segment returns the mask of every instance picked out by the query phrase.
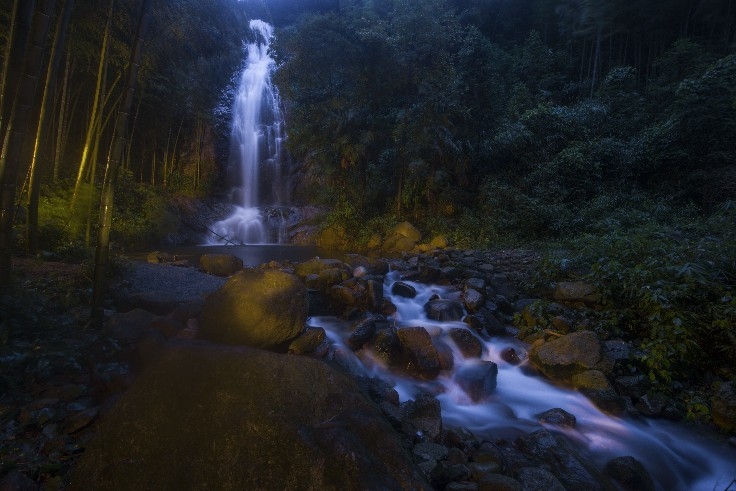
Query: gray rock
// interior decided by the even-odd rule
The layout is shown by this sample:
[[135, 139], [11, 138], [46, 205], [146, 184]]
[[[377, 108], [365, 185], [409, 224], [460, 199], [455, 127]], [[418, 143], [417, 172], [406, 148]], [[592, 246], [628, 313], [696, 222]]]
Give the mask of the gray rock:
[[439, 373], [440, 367], [440, 362], [437, 350], [433, 343], [431, 338], [427, 331], [422, 327], [400, 327], [396, 332], [400, 347], [403, 361], [402, 364], [404, 369], [409, 373], [420, 378], [427, 379], [435, 379]]
[[412, 451], [414, 455], [425, 461], [436, 460], [434, 461], [446, 460], [448, 456], [448, 449], [443, 445], [431, 442], [425, 442], [414, 445]]
[[652, 477], [643, 465], [633, 457], [629, 456], [624, 456], [612, 460], [607, 463], [605, 467], [606, 474], [612, 478], [620, 487], [624, 491], [654, 491], [656, 488]]
[[520, 482], [510, 477], [500, 474], [487, 474], [482, 477], [478, 483], [478, 491], [522, 491], [522, 487]]
[[471, 312], [475, 312], [484, 306], [485, 301], [485, 297], [481, 293], [474, 289], [467, 289], [463, 295], [463, 299], [465, 307]]
[[452, 300], [439, 299], [430, 301], [423, 307], [429, 319], [439, 321], [457, 321], [463, 318], [464, 313], [461, 303]]
[[481, 361], [476, 363], [463, 366], [455, 375], [455, 381], [475, 403], [491, 395], [495, 389], [497, 384], [498, 368], [494, 362], [486, 361]]
[[451, 328], [449, 331], [449, 335], [460, 351], [465, 358], [480, 358], [483, 353], [483, 347], [479, 339], [470, 332], [470, 330], [461, 328]]
[[423, 437], [430, 442], [436, 442], [442, 431], [441, 407], [439, 401], [435, 398], [428, 395], [421, 395], [414, 400], [405, 402], [400, 406], [405, 416], [405, 420], [422, 433]]
[[565, 428], [574, 428], [576, 425], [576, 420], [575, 416], [560, 408], [554, 408], [536, 415], [536, 417], [540, 423]]
[[601, 344], [596, 334], [591, 331], [581, 331], [566, 335], [532, 348], [530, 352], [530, 360], [540, 371], [553, 380], [569, 383], [573, 375], [589, 370], [594, 368], [601, 359]]
[[520, 482], [523, 491], [566, 491], [565, 487], [559, 481], [550, 471], [542, 467], [525, 467], [518, 470], [516, 474], [516, 478]]

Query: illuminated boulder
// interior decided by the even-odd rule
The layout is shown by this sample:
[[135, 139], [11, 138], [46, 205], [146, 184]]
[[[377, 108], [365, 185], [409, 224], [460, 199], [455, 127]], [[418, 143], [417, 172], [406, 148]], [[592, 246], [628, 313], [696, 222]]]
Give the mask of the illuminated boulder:
[[199, 321], [199, 338], [230, 345], [244, 345], [259, 348], [284, 351], [290, 342], [299, 336], [303, 331], [308, 311], [308, 295], [307, 288], [296, 276], [277, 270], [246, 270], [233, 275], [221, 288], [210, 295], [205, 301]]

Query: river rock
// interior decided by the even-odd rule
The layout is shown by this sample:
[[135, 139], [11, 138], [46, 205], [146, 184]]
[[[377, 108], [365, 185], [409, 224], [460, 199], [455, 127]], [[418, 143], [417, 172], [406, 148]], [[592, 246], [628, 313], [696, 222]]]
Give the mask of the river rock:
[[458, 328], [451, 328], [449, 331], [449, 335], [465, 358], [480, 358], [483, 353], [483, 347], [480, 341], [468, 329]]
[[344, 263], [336, 259], [326, 259], [317, 257], [301, 263], [295, 266], [294, 273], [303, 280], [310, 274], [319, 274], [322, 270], [335, 269], [341, 270], [345, 268]]
[[429, 442], [437, 442], [442, 432], [442, 427], [441, 408], [439, 400], [426, 394], [421, 394], [415, 399], [401, 404], [401, 408], [406, 421], [420, 432], [420, 435], [415, 435], [418, 439]]
[[462, 305], [458, 302], [452, 300], [442, 299], [436, 299], [426, 303], [424, 307], [425, 312], [430, 319], [443, 322], [450, 321], [457, 321], [463, 318], [464, 315]]
[[406, 298], [415, 298], [417, 293], [415, 288], [411, 285], [402, 281], [396, 281], [392, 286], [391, 291], [393, 295], [395, 295]]
[[232, 276], [225, 285], [207, 298], [203, 306], [199, 324], [199, 336], [204, 339], [221, 343], [235, 345], [243, 345], [265, 349], [284, 350], [303, 330], [308, 311], [308, 296], [306, 287], [296, 276], [277, 270], [245, 270]]
[[567, 491], [557, 478], [548, 470], [542, 467], [525, 467], [520, 469], [516, 473], [516, 478], [521, 484], [522, 491]]
[[496, 363], [488, 361], [481, 361], [476, 363], [463, 366], [455, 375], [455, 380], [457, 383], [470, 398], [474, 402], [478, 402], [491, 395], [497, 385], [498, 368]]
[[203, 254], [200, 258], [199, 265], [201, 270], [206, 273], [216, 276], [223, 277], [227, 277], [243, 269], [243, 263], [242, 259], [231, 254]]
[[503, 475], [503, 474], [489, 473], [480, 478], [478, 485], [478, 491], [522, 491], [522, 487], [520, 482], [508, 476]]
[[591, 331], [578, 331], [539, 345], [533, 346], [529, 354], [530, 360], [541, 372], [551, 379], [560, 382], [570, 383], [573, 375], [594, 368], [601, 359], [601, 344], [596, 334]]
[[563, 409], [559, 408], [554, 408], [538, 414], [535, 416], [540, 423], [564, 428], [574, 428], [576, 425], [576, 417]]
[[428, 332], [422, 327], [402, 327], [397, 330], [397, 337], [400, 345], [402, 356], [402, 368], [411, 374], [420, 378], [427, 379], [432, 379], [436, 378], [440, 370], [440, 364], [437, 351]]
[[288, 353], [297, 354], [307, 354], [315, 352], [325, 341], [326, 337], [326, 333], [324, 329], [320, 327], [306, 327], [304, 331], [294, 340], [288, 345]]
[[373, 339], [376, 334], [376, 319], [370, 315], [369, 317], [362, 319], [354, 324], [351, 332], [347, 338], [346, 343], [351, 350], [356, 351], [360, 350], [364, 345]]
[[624, 412], [626, 407], [625, 401], [617, 394], [604, 374], [598, 370], [589, 370], [573, 375], [571, 379], [572, 385], [587, 397], [601, 410], [614, 414], [620, 414]]
[[464, 292], [463, 297], [463, 301], [466, 308], [471, 312], [475, 312], [485, 305], [485, 297], [481, 293], [474, 289], [470, 288]]
[[431, 489], [402, 445], [398, 436], [352, 380], [322, 362], [310, 358], [284, 355], [249, 348], [180, 341], [169, 344], [163, 356], [137, 379], [136, 383], [109, 412], [70, 475], [69, 490], [114, 489], [297, 489], [351, 490], [378, 489]]
[[605, 465], [605, 473], [615, 481], [623, 491], [654, 491], [656, 488], [652, 477], [643, 465], [633, 457], [629, 456], [614, 458]]
[[345, 257], [346, 262], [350, 264], [353, 268], [364, 267], [368, 275], [386, 275], [389, 271], [389, 266], [388, 262], [382, 259], [375, 258], [371, 258], [356, 254], [346, 254]]
[[541, 460], [544, 464], [548, 465], [551, 471], [558, 479], [566, 489], [575, 490], [583, 489], [594, 491], [601, 491], [605, 489], [602, 484], [607, 481], [601, 473], [597, 472], [592, 464], [584, 462], [564, 440], [544, 428], [523, 436], [516, 440], [517, 446], [523, 451]]
[[736, 384], [733, 382], [726, 382], [721, 385], [718, 391], [712, 398], [712, 403], [711, 414], [716, 425], [726, 431], [732, 431], [736, 430]]

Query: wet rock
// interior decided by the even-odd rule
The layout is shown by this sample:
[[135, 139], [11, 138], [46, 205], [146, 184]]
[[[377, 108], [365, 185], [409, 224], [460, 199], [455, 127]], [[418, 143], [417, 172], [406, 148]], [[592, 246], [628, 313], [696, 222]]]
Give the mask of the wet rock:
[[550, 471], [542, 467], [526, 467], [519, 469], [516, 473], [516, 478], [521, 484], [522, 491], [566, 491], [565, 487], [559, 481]]
[[573, 375], [594, 368], [601, 359], [601, 346], [597, 335], [591, 331], [579, 331], [533, 347], [530, 352], [530, 361], [543, 373], [552, 380], [569, 383]]
[[463, 317], [461, 321], [467, 325], [476, 332], [481, 333], [485, 332], [485, 329], [483, 323], [479, 317], [475, 315], [471, 314]]
[[296, 355], [314, 353], [321, 344], [325, 342], [326, 336], [325, 330], [320, 327], [307, 327], [298, 337], [289, 344], [287, 353], [298, 354]]
[[522, 491], [521, 483], [515, 479], [501, 474], [487, 474], [482, 477], [478, 483], [478, 491]]
[[575, 416], [560, 408], [554, 408], [547, 411], [540, 413], [535, 416], [541, 424], [556, 426], [563, 428], [574, 428], [576, 425], [576, 420]]
[[[307, 484], [313, 489], [340, 489], [350, 491], [369, 489], [430, 489], [402, 445], [399, 437], [351, 379], [320, 361], [304, 357], [282, 355], [250, 348], [181, 341], [169, 344], [162, 358], [140, 376], [134, 388], [127, 392], [103, 420], [97, 433], [71, 472], [69, 490], [108, 489], [296, 489]], [[172, 412], [171, 401], [178, 401], [178, 409]]]
[[372, 340], [376, 333], [376, 319], [370, 316], [359, 321], [354, 325], [350, 334], [346, 340], [346, 344], [354, 351], [358, 351], [367, 343]]
[[580, 458], [564, 440], [545, 429], [541, 429], [517, 439], [517, 446], [523, 451], [539, 459], [549, 466], [550, 470], [559, 480], [566, 489], [604, 490], [602, 483], [606, 481], [603, 476], [597, 472], [591, 464], [584, 465]]
[[198, 334], [201, 338], [221, 343], [285, 351], [288, 344], [301, 334], [307, 317], [308, 309], [307, 290], [303, 283], [295, 276], [278, 270], [246, 270], [233, 275], [224, 286], [206, 298], [200, 318]]
[[366, 269], [368, 275], [386, 275], [389, 271], [389, 263], [383, 259], [371, 258], [356, 254], [346, 254], [345, 256], [346, 262], [350, 264], [353, 268], [362, 267]]
[[452, 428], [447, 431], [444, 441], [445, 445], [452, 448], [458, 448], [466, 454], [471, 454], [478, 445], [478, 441], [474, 434], [469, 429], [462, 427], [455, 428]]
[[440, 268], [441, 276], [444, 279], [451, 281], [457, 280], [461, 277], [461, 273], [459, 269], [453, 266], [448, 266]]
[[330, 289], [334, 285], [338, 284], [347, 279], [347, 274], [343, 275], [344, 271], [342, 269], [334, 268], [327, 268], [329, 269], [324, 269], [316, 273], [309, 274], [304, 280], [306, 286], [310, 289], [326, 291]]
[[452, 447], [448, 449], [447, 461], [452, 464], [462, 464], [464, 465], [468, 463], [468, 457], [464, 452], [457, 448]]
[[428, 318], [437, 321], [458, 321], [463, 318], [464, 313], [461, 303], [452, 300], [440, 299], [436, 299], [428, 302], [424, 307], [425, 312]]
[[501, 473], [501, 467], [498, 463], [494, 462], [473, 462], [468, 465], [471, 475], [471, 479], [476, 482], [479, 482], [484, 475], [490, 474]]
[[650, 474], [640, 462], [633, 457], [629, 456], [624, 456], [612, 460], [607, 463], [605, 467], [605, 473], [615, 481], [623, 491], [654, 491], [656, 488], [653, 480]]
[[490, 336], [502, 336], [506, 334], [506, 330], [504, 326], [491, 311], [483, 307], [475, 314], [482, 322], [485, 332]]
[[483, 347], [480, 341], [468, 329], [456, 328], [449, 329], [449, 335], [460, 351], [465, 358], [480, 358], [483, 353]]
[[519, 365], [522, 361], [517, 352], [513, 347], [505, 347], [500, 353], [501, 359], [508, 363], [512, 365]]
[[434, 379], [438, 375], [440, 368], [439, 357], [436, 349], [428, 332], [422, 327], [402, 327], [397, 330], [397, 336], [400, 344], [403, 362], [403, 368], [411, 374], [424, 379]]
[[415, 298], [417, 293], [415, 288], [411, 285], [402, 281], [396, 281], [392, 286], [391, 291], [393, 295], [395, 295], [406, 298]]
[[563, 334], [567, 334], [571, 331], [573, 324], [573, 320], [565, 316], [559, 315], [561, 316], [556, 316], [551, 319], [551, 327], [556, 331]]
[[440, 370], [451, 371], [454, 367], [454, 354], [453, 350], [443, 339], [439, 338], [433, 339], [433, 343], [437, 351], [440, 366]]
[[466, 289], [472, 289], [482, 291], [486, 288], [486, 280], [476, 277], [472, 277], [465, 280], [464, 284]]
[[441, 279], [442, 275], [441, 271], [438, 267], [432, 266], [422, 266], [420, 270], [417, 281], [428, 284], [435, 283]]
[[462, 481], [467, 480], [470, 476], [470, 471], [466, 465], [462, 464], [453, 464], [446, 461], [439, 461], [432, 471], [430, 476], [432, 484], [436, 489], [444, 489], [447, 484], [454, 481]]
[[475, 402], [477, 402], [489, 396], [495, 390], [497, 383], [498, 367], [494, 362], [486, 361], [483, 361], [463, 366], [455, 375], [455, 380], [467, 395]]
[[615, 387], [622, 396], [629, 396], [640, 397], [647, 391], [650, 386], [648, 378], [643, 375], [632, 375], [630, 376], [623, 376], [615, 378]]
[[580, 302], [588, 304], [596, 304], [600, 302], [600, 293], [595, 285], [582, 281], [575, 281], [573, 282], [558, 282], [555, 287], [552, 297], [556, 301], [573, 303]]
[[343, 306], [358, 306], [362, 296], [361, 292], [343, 285], [335, 285], [330, 288], [329, 296], [332, 301]]
[[736, 384], [733, 382], [726, 382], [721, 385], [718, 391], [712, 398], [712, 403], [711, 414], [716, 425], [726, 431], [731, 431], [736, 430]]
[[230, 254], [204, 254], [200, 257], [199, 266], [203, 272], [216, 276], [223, 277], [227, 277], [243, 269], [243, 263], [242, 259]]
[[399, 361], [401, 350], [401, 346], [395, 329], [391, 328], [385, 328], [377, 331], [373, 343], [373, 352], [375, 356], [390, 366], [396, 365]]
[[412, 450], [413, 454], [423, 461], [436, 460], [434, 461], [446, 460], [448, 456], [448, 449], [443, 445], [431, 442], [427, 442], [415, 444]]
[[485, 301], [485, 297], [481, 293], [476, 290], [471, 288], [466, 290], [463, 296], [464, 306], [471, 312], [475, 312], [484, 306]]
[[406, 421], [422, 433], [423, 437], [429, 442], [436, 442], [441, 434], [442, 430], [441, 408], [440, 403], [437, 399], [426, 394], [422, 394], [414, 400], [405, 402], [401, 406]]
[[669, 400], [669, 398], [663, 394], [657, 393], [648, 393], [640, 397], [635, 407], [643, 415], [651, 417], [660, 417]]
[[604, 354], [609, 357], [615, 362], [620, 362], [629, 360], [631, 357], [632, 348], [630, 344], [622, 340], [607, 340], [604, 344]]
[[366, 281], [366, 295], [367, 307], [370, 311], [377, 312], [380, 310], [383, 304], [383, 282], [375, 279], [369, 278]]
[[613, 388], [604, 374], [597, 370], [588, 370], [577, 374], [573, 375], [571, 381], [573, 386], [587, 397], [601, 410], [614, 414], [620, 414], [624, 412], [626, 407], [625, 401], [619, 396]]

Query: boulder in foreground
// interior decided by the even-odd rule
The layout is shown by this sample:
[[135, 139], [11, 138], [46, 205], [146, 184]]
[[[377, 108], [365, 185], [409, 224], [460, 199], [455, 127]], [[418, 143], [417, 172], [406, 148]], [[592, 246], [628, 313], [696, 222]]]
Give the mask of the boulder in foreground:
[[320, 361], [300, 356], [284, 355], [243, 347], [230, 347], [202, 342], [178, 341], [169, 344], [161, 358], [142, 375], [102, 422], [98, 433], [72, 471], [70, 490], [107, 489], [207, 489], [230, 490], [261, 489], [320, 490], [421, 490], [430, 489], [375, 404], [365, 398], [352, 380]]

